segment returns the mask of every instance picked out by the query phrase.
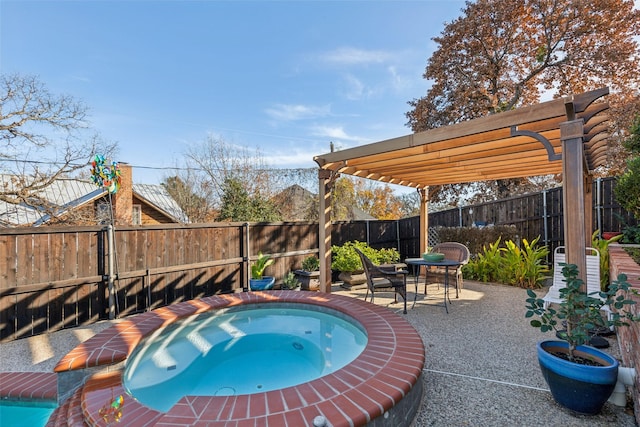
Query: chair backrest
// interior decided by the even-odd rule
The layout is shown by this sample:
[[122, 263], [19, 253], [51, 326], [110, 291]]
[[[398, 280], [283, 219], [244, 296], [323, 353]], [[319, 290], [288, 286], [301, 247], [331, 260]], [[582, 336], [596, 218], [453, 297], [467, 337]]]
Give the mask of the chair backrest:
[[[586, 275], [587, 293], [597, 292], [601, 292], [600, 269], [600, 253], [597, 249], [590, 247], [586, 247], [586, 261], [587, 273]], [[553, 286], [557, 285], [560, 289], [566, 287], [562, 273], [562, 267], [559, 265], [566, 262], [565, 246], [558, 246], [554, 252], [554, 267]]]
[[468, 263], [470, 259], [470, 252], [468, 248], [464, 245], [460, 243], [456, 242], [442, 242], [433, 247], [432, 252], [436, 252], [445, 254], [445, 259], [455, 260], [464, 264]]
[[354, 248], [355, 250], [358, 254], [361, 260], [365, 274], [367, 274], [366, 275], [368, 279], [371, 274], [372, 270], [376, 269], [375, 268], [375, 267], [371, 260], [362, 252], [358, 249]]
[[375, 267], [371, 260], [363, 253], [357, 248], [354, 248], [358, 254], [361, 260], [369, 289], [373, 289], [373, 276], [372, 272], [375, 271]]

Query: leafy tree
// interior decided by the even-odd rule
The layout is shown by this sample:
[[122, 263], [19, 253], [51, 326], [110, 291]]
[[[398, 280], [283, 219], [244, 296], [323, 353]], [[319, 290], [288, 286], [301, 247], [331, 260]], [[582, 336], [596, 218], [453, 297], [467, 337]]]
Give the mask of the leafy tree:
[[[640, 11], [634, 9], [634, 2], [630, 0], [598, 0], [590, 2], [579, 0], [478, 0], [474, 2], [467, 1], [462, 16], [447, 25], [439, 37], [433, 39], [439, 46], [429, 60], [423, 77], [434, 82], [425, 96], [408, 102], [414, 108], [406, 114], [409, 126], [416, 132], [456, 123], [540, 102], [542, 96], [557, 96], [570, 93], [578, 93], [610, 85], [614, 94], [608, 98], [614, 110], [624, 105], [631, 105], [634, 91], [640, 83], [638, 43], [633, 37], [640, 34]], [[502, 195], [518, 189], [525, 181], [519, 180], [514, 183], [499, 183], [495, 189]], [[468, 189], [465, 185], [447, 189], [458, 196]], [[439, 189], [430, 189], [430, 194], [437, 198]], [[489, 193], [488, 188], [482, 188], [480, 192]], [[617, 130], [629, 127], [623, 124]]]
[[636, 155], [627, 162], [627, 167], [625, 172], [618, 180], [614, 189], [615, 196], [620, 205], [633, 214], [635, 218], [640, 219], [640, 115], [638, 115], [635, 120], [631, 128], [630, 136], [625, 142], [623, 146]]
[[69, 176], [73, 172], [86, 168], [99, 146], [101, 155], [112, 156], [116, 145], [101, 142], [96, 134], [89, 134], [88, 109], [82, 103], [67, 95], [55, 95], [49, 92], [45, 85], [35, 76], [25, 76], [17, 74], [1, 74], [0, 79], [0, 173], [7, 174], [7, 178], [0, 187], [0, 200], [12, 204], [24, 204], [38, 208], [51, 214], [56, 207], [50, 205], [40, 196], [55, 180]]
[[332, 220], [337, 221], [353, 220], [353, 208], [355, 205], [355, 190], [353, 181], [344, 175], [336, 180], [334, 186], [332, 193]]
[[193, 172], [189, 170], [185, 173], [178, 175], [165, 178], [161, 184], [176, 202], [187, 216], [192, 223], [196, 223], [209, 222], [213, 220], [215, 215], [209, 201], [211, 200], [209, 187], [204, 183], [199, 183], [194, 181]]
[[399, 219], [402, 215], [402, 202], [395, 195], [393, 191], [389, 185], [381, 186], [370, 181], [358, 180], [355, 188], [356, 202], [356, 206], [365, 212], [380, 220]]
[[228, 177], [223, 184], [222, 204], [218, 218], [219, 221], [279, 221], [280, 219], [276, 206], [269, 200], [264, 199], [259, 196], [251, 196], [244, 187], [242, 183], [238, 178]]
[[420, 203], [420, 194], [416, 191], [408, 193], [403, 193], [397, 196], [401, 206], [400, 205], [401, 218], [406, 218], [419, 215]]
[[403, 217], [403, 203], [399, 196], [396, 196], [391, 188], [387, 185], [381, 186], [377, 183], [373, 183], [367, 180], [351, 177], [344, 176], [336, 180], [332, 194], [332, 220], [337, 221], [352, 220], [355, 218], [354, 207], [380, 220], [389, 219], [398, 219]]
[[[296, 179], [303, 181], [308, 179], [311, 169], [273, 169], [268, 167], [259, 149], [252, 153], [245, 147], [233, 145], [222, 139], [209, 136], [205, 142], [191, 146], [186, 155], [189, 170], [193, 171], [195, 188], [206, 188], [206, 192], [195, 192], [206, 198], [208, 205], [219, 211], [218, 218], [223, 220], [246, 221], [271, 221], [282, 220], [276, 206], [277, 198], [273, 198], [286, 186], [290, 186]], [[241, 198], [250, 205], [239, 207]], [[317, 175], [317, 169], [312, 171]]]

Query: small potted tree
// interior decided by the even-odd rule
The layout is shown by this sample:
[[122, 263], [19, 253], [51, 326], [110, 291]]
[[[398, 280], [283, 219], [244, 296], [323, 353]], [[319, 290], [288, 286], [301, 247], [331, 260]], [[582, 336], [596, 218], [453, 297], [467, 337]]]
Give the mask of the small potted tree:
[[264, 270], [275, 262], [269, 255], [265, 255], [259, 252], [257, 260], [251, 265], [251, 269], [250, 290], [268, 290], [273, 288], [275, 282], [275, 278], [271, 276], [264, 276]]
[[[640, 317], [624, 308], [636, 302], [627, 298], [628, 292], [636, 292], [630, 286], [625, 275], [621, 274], [611, 285], [608, 290], [599, 292], [596, 296], [588, 295], [582, 291], [583, 280], [579, 279], [577, 266], [570, 264], [561, 264], [566, 287], [560, 290], [562, 301], [557, 309], [552, 305], [545, 308], [543, 299], [539, 298], [531, 289], [527, 290], [526, 318], [536, 317], [529, 323], [543, 332], [556, 331], [556, 335], [563, 340], [548, 340], [538, 343], [537, 348], [538, 359], [542, 372], [555, 400], [563, 406], [575, 412], [590, 415], [597, 414], [611, 395], [617, 382], [619, 362], [609, 354], [587, 345], [591, 337], [589, 332], [597, 327], [607, 327], [628, 325], [628, 321], [639, 321]], [[608, 316], [603, 316], [602, 310], [606, 306], [612, 309]]]
[[304, 290], [315, 291], [319, 290], [320, 284], [320, 278], [319, 280], [320, 273], [319, 268], [320, 262], [318, 258], [312, 255], [305, 258], [302, 263], [302, 269], [294, 272], [298, 281], [301, 283], [301, 289]]

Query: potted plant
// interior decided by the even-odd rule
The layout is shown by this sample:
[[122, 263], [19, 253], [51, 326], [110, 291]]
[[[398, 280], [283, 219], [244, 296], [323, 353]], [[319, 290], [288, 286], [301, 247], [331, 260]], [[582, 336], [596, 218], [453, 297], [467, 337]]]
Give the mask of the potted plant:
[[376, 265], [390, 265], [395, 263], [399, 260], [400, 256], [399, 252], [393, 248], [388, 248], [376, 249], [369, 246], [366, 242], [356, 241], [351, 241], [339, 246], [332, 246], [332, 270], [336, 270], [341, 272], [339, 277], [348, 288], [366, 283], [366, 278], [360, 258], [358, 254], [355, 250], [356, 247], [361, 251]]
[[296, 273], [289, 271], [283, 278], [281, 289], [288, 290], [300, 290], [301, 288], [301, 283], [297, 278]]
[[[584, 414], [597, 414], [611, 395], [617, 382], [619, 362], [609, 354], [587, 345], [591, 337], [589, 331], [599, 326], [607, 327], [628, 325], [627, 321], [639, 321], [640, 317], [623, 308], [636, 302], [627, 298], [630, 286], [625, 275], [621, 274], [611, 285], [607, 291], [595, 292], [596, 296], [588, 295], [582, 291], [583, 281], [579, 279], [577, 265], [562, 263], [562, 272], [567, 286], [560, 290], [562, 301], [557, 309], [551, 305], [544, 309], [544, 300], [540, 298], [531, 290], [527, 290], [526, 318], [537, 317], [530, 321], [531, 326], [538, 328], [543, 332], [556, 331], [556, 335], [563, 340], [546, 340], [537, 344], [538, 359], [542, 372], [555, 400], [563, 406], [573, 411]], [[601, 310], [606, 306], [616, 309], [610, 311], [608, 316], [603, 316]], [[561, 325], [566, 324], [566, 329]]]
[[305, 258], [302, 263], [302, 269], [294, 272], [297, 280], [301, 283], [301, 289], [306, 290], [315, 291], [319, 290], [320, 284], [320, 280], [319, 278], [320, 274], [319, 270], [320, 262], [318, 258], [312, 255]]
[[267, 290], [272, 289], [275, 282], [275, 278], [271, 276], [264, 276], [264, 272], [266, 268], [274, 263], [274, 260], [269, 255], [265, 255], [259, 252], [257, 260], [251, 265], [251, 269], [250, 290]]

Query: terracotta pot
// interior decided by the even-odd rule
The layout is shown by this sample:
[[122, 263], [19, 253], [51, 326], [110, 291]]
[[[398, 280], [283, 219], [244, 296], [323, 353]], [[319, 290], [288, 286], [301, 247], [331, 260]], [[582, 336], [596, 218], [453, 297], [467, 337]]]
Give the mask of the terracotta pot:
[[609, 240], [614, 237], [623, 233], [619, 232], [603, 232], [602, 234], [602, 238], [605, 240]]

